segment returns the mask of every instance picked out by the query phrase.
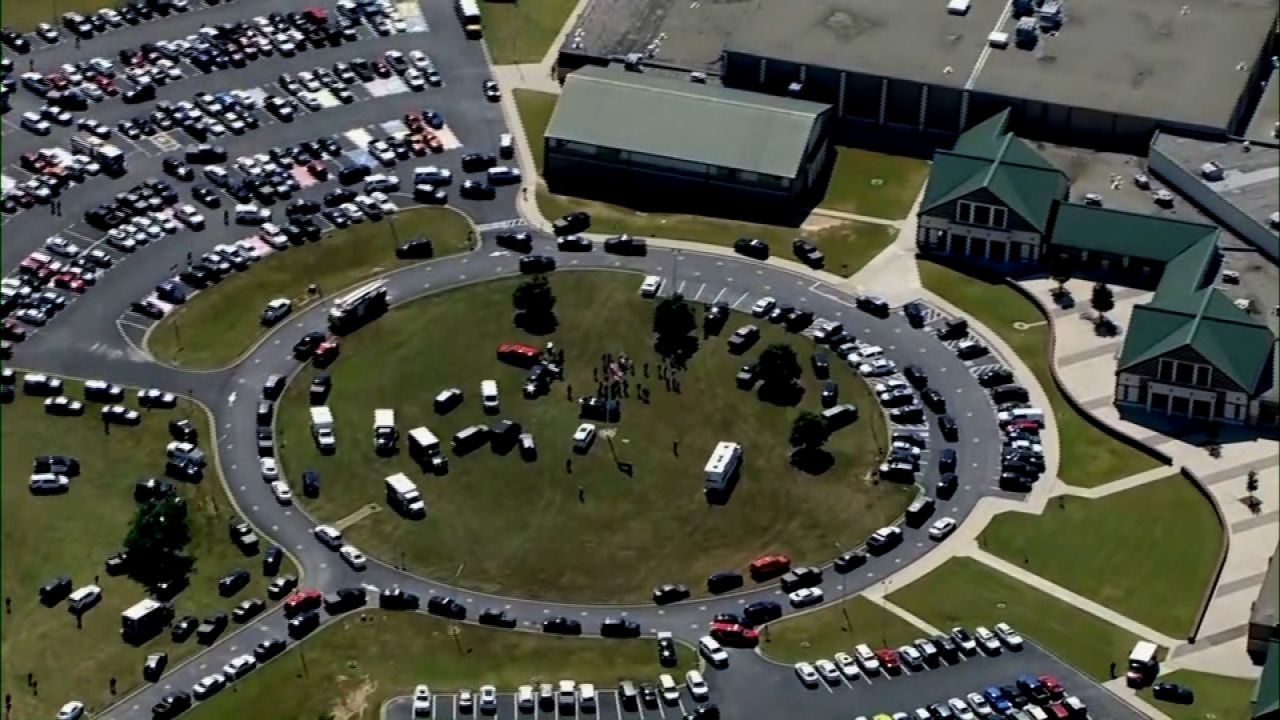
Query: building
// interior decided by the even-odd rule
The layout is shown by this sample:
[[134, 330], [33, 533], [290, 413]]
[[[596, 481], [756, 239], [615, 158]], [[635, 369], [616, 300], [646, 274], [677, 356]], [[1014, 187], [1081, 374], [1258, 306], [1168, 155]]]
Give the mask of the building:
[[1275, 424], [1275, 338], [1267, 326], [1214, 287], [1220, 272], [1219, 229], [1214, 225], [1068, 202], [1070, 179], [1036, 150], [1007, 130], [1008, 110], [963, 133], [952, 150], [937, 151], [918, 215], [917, 246], [921, 253], [949, 256], [1026, 275], [1052, 265], [1076, 276], [1092, 277], [1133, 287], [1156, 288], [1152, 300], [1133, 309], [1118, 359], [1114, 402], [1166, 415], [1249, 424]]
[[817, 181], [830, 159], [830, 105], [739, 91], [660, 74], [632, 72], [613, 67], [588, 67], [569, 74], [545, 135], [544, 176], [551, 190], [573, 195], [639, 198], [660, 203], [696, 197], [699, 203], [731, 208], [790, 208], [810, 199], [821, 187]]
[[1262, 672], [1258, 679], [1251, 702], [1251, 720], [1280, 720], [1280, 641], [1272, 641], [1268, 646]]
[[1247, 651], [1255, 662], [1261, 664], [1265, 661], [1275, 662], [1280, 660], [1276, 647], [1280, 640], [1280, 571], [1280, 547], [1270, 561], [1257, 597], [1252, 605], [1247, 635]]

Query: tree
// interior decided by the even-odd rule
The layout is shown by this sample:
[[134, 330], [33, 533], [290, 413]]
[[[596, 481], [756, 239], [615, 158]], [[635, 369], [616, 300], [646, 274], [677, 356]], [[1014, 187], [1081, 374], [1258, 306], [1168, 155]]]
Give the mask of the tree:
[[1055, 292], [1060, 295], [1065, 291], [1065, 283], [1072, 278], [1072, 270], [1070, 258], [1059, 252], [1052, 252], [1049, 257], [1048, 264], [1048, 268], [1050, 277], [1058, 286]]
[[792, 425], [789, 441], [792, 447], [811, 452], [821, 448], [828, 438], [830, 432], [826, 421], [821, 415], [810, 411], [803, 411], [795, 418]]
[[1259, 488], [1259, 481], [1258, 472], [1254, 469], [1250, 469], [1247, 474], [1246, 484], [1246, 488], [1249, 496], [1248, 500], [1250, 507], [1256, 507], [1259, 503], [1256, 493]]
[[1091, 305], [1094, 310], [1098, 312], [1101, 320], [1105, 320], [1106, 313], [1114, 309], [1114, 295], [1110, 288], [1102, 282], [1098, 282], [1093, 286], [1091, 298]]
[[124, 542], [124, 548], [128, 555], [128, 565], [131, 576], [145, 584], [174, 579], [191, 569], [192, 560], [183, 552], [191, 540], [187, 503], [181, 498], [173, 495], [140, 504], [136, 509]]
[[655, 347], [659, 353], [665, 356], [674, 356], [690, 354], [690, 336], [696, 330], [697, 324], [694, 310], [681, 294], [677, 293], [660, 301], [655, 307], [653, 321], [653, 331], [656, 337]]
[[767, 346], [761, 353], [758, 363], [758, 372], [763, 385], [780, 389], [790, 388], [800, 379], [802, 372], [795, 350], [789, 345], [784, 343], [777, 343]]
[[536, 275], [517, 286], [513, 292], [512, 299], [513, 306], [517, 311], [540, 317], [546, 317], [553, 314], [557, 299], [545, 275]]

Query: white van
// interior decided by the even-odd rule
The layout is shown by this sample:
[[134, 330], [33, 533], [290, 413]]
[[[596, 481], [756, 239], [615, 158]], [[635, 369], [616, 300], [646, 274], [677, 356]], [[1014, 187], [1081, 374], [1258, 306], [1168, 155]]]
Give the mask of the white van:
[[703, 636], [698, 643], [698, 648], [701, 655], [714, 667], [721, 667], [727, 664], [729, 660], [729, 656], [718, 641], [709, 636]]
[[998, 422], [1011, 422], [1021, 420], [1028, 420], [1036, 423], [1040, 425], [1044, 425], [1044, 413], [1042, 409], [1031, 407], [1033, 408], [1018, 408], [1010, 411], [1006, 411], [998, 413]]
[[679, 687], [672, 676], [666, 673], [659, 675], [659, 688], [663, 701], [669, 705], [674, 705], [679, 702], [680, 696]]
[[583, 711], [590, 713], [596, 711], [597, 694], [594, 685], [590, 683], [583, 683], [578, 686], [579, 704], [579, 708]]
[[482, 406], [486, 412], [491, 412], [496, 413], [500, 405], [500, 401], [497, 381], [490, 379], [482, 380], [480, 389], [482, 402]]
[[517, 168], [505, 166], [497, 166], [487, 170], [487, 177], [490, 184], [495, 185], [513, 184], [517, 183], [521, 180], [521, 176], [520, 172]]
[[80, 588], [73, 592], [68, 598], [68, 611], [75, 613], [83, 613], [95, 605], [100, 601], [103, 592], [99, 586], [91, 584]]
[[662, 277], [655, 275], [650, 275], [645, 277], [640, 288], [641, 297], [650, 298], [656, 297], [662, 286], [663, 282]]

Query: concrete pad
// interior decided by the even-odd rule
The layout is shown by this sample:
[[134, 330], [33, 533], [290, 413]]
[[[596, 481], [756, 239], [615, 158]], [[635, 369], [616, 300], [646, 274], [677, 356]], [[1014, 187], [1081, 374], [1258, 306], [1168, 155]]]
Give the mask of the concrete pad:
[[363, 150], [375, 139], [373, 135], [363, 128], [357, 128], [341, 134], [356, 147]]
[[447, 124], [443, 129], [434, 131], [446, 151], [459, 149], [464, 145]]
[[303, 167], [294, 166], [290, 171], [291, 174], [301, 187], [305, 189], [318, 183], [318, 179]]
[[384, 122], [378, 124], [378, 127], [388, 134], [391, 135], [407, 132], [407, 128], [403, 122], [403, 121], [397, 119]]
[[313, 93], [315, 97], [320, 104], [322, 108], [332, 108], [343, 104], [327, 89], [322, 89]]
[[400, 78], [394, 76], [389, 78], [373, 80], [363, 83], [364, 88], [374, 97], [380, 97], [408, 92], [408, 88]]

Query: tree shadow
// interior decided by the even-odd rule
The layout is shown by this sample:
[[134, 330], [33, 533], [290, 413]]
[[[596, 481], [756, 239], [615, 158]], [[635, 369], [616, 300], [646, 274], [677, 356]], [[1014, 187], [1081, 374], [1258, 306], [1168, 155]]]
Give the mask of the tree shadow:
[[1097, 336], [1109, 338], [1115, 337], [1120, 334], [1120, 326], [1108, 317], [1100, 317], [1094, 321], [1094, 331]]
[[791, 452], [790, 462], [793, 467], [807, 474], [816, 476], [827, 472], [834, 464], [834, 455], [822, 448], [797, 448]]
[[167, 552], [155, 554], [148, 558], [135, 558], [131, 555], [125, 574], [131, 579], [144, 586], [150, 594], [159, 598], [172, 598], [189, 585], [189, 577], [195, 567], [195, 557], [181, 553]]
[[669, 360], [678, 368], [683, 368], [689, 359], [693, 357], [700, 348], [700, 343], [697, 336], [691, 335], [674, 336], [656, 335], [654, 343], [654, 350], [660, 355]]
[[757, 398], [763, 402], [783, 407], [794, 407], [802, 400], [805, 393], [804, 387], [798, 383], [793, 383], [786, 385], [775, 383], [766, 383], [761, 385], [757, 391]]
[[1064, 310], [1068, 310], [1074, 308], [1076, 304], [1075, 298], [1071, 292], [1064, 288], [1054, 288], [1051, 294], [1052, 300], [1057, 307]]
[[558, 319], [554, 312], [550, 313], [531, 313], [527, 311], [516, 312], [513, 323], [522, 330], [536, 336], [542, 336], [554, 333], [558, 328]]

